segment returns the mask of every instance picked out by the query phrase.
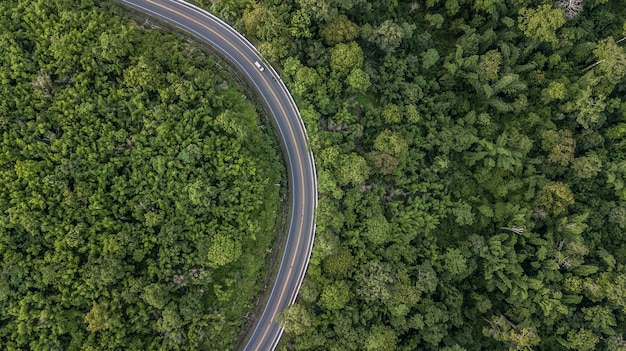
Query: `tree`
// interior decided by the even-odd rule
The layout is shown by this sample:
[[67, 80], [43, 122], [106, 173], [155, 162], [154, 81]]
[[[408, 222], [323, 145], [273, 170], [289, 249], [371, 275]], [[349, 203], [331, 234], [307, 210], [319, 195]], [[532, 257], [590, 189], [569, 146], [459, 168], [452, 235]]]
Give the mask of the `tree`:
[[606, 343], [607, 345], [607, 350], [612, 351], [626, 351], [626, 341], [624, 340], [622, 335], [613, 335], [608, 338]]
[[397, 49], [400, 45], [405, 36], [405, 33], [401, 26], [397, 25], [394, 21], [390, 20], [386, 20], [377, 27], [374, 32], [370, 40], [377, 44], [379, 48], [387, 53], [391, 53]]
[[588, 86], [581, 90], [576, 97], [573, 103], [569, 103], [565, 105], [566, 112], [573, 112], [576, 117], [576, 121], [584, 128], [587, 129], [596, 128], [602, 124], [606, 118], [604, 114], [606, 107], [605, 97], [596, 93], [591, 86]]
[[441, 29], [441, 28], [445, 21], [445, 19], [442, 15], [438, 13], [434, 14], [430, 13], [427, 13], [424, 18], [428, 21], [429, 25], [430, 26], [435, 28], [436, 29]]
[[355, 153], [351, 153], [348, 155], [341, 156], [340, 164], [337, 170], [336, 177], [340, 185], [345, 185], [350, 184], [354, 186], [365, 182], [369, 176], [370, 170], [365, 159], [361, 156]]
[[309, 15], [305, 11], [300, 10], [293, 15], [291, 19], [291, 23], [290, 32], [293, 37], [298, 38], [311, 38], [312, 34], [309, 29], [311, 24], [311, 20]]
[[549, 85], [543, 92], [544, 96], [549, 100], [562, 100], [566, 99], [567, 95], [567, 90], [565, 84], [561, 82], [557, 81], [552, 81]]
[[383, 108], [382, 113], [382, 115], [386, 123], [393, 124], [395, 124], [400, 123], [402, 115], [401, 107], [396, 104], [388, 104]]
[[431, 67], [439, 60], [440, 56], [436, 49], [431, 48], [422, 54], [423, 59], [422, 66], [426, 69], [430, 68]]
[[153, 307], [157, 309], [163, 309], [169, 301], [169, 298], [167, 288], [161, 284], [155, 283], [149, 285], [145, 287], [142, 295], [143, 300], [147, 303]]
[[542, 142], [541, 146], [544, 151], [549, 151], [548, 160], [563, 166], [567, 166], [573, 161], [576, 142], [572, 135], [571, 131], [562, 129], [558, 131], [548, 130], [541, 132]]
[[611, 335], [615, 333], [613, 328], [617, 326], [617, 323], [614, 314], [608, 306], [592, 306], [594, 307], [583, 308], [581, 309], [585, 317], [584, 318], [589, 324], [589, 325], [593, 330], [609, 335]]
[[499, 315], [501, 316], [493, 316], [491, 320], [487, 320], [489, 327], [483, 327], [483, 334], [486, 336], [491, 336], [496, 340], [505, 342], [512, 346], [509, 350], [526, 350], [540, 343], [541, 340], [535, 328], [527, 326], [523, 327], [512, 324], [505, 316]]
[[361, 296], [366, 301], [371, 302], [376, 301], [385, 302], [391, 298], [394, 285], [394, 275], [391, 267], [388, 263], [372, 261], [363, 265], [357, 275], [356, 279], [359, 286], [357, 289], [357, 294]]
[[467, 261], [460, 249], [454, 249], [448, 248], [446, 252], [441, 259], [443, 262], [443, 267], [446, 272], [455, 278], [464, 276], [468, 269]]
[[273, 11], [260, 4], [255, 4], [255, 6], [250, 10], [245, 11], [242, 18], [246, 31], [248, 34], [258, 38], [263, 41], [267, 41], [272, 39], [278, 37], [281, 32], [283, 25], [275, 15]]
[[535, 9], [531, 8], [523, 8], [519, 10], [518, 25], [519, 29], [528, 37], [534, 39], [544, 42], [557, 44], [558, 40], [556, 35], [556, 31], [565, 24], [566, 21], [564, 13], [562, 9], [554, 9], [551, 5], [542, 5]]
[[222, 266], [235, 261], [238, 259], [242, 252], [241, 243], [238, 241], [222, 233], [216, 233], [213, 237], [211, 246], [209, 248], [207, 255], [209, 265], [214, 268]]
[[356, 68], [351, 71], [347, 78], [347, 82], [349, 86], [357, 92], [364, 94], [371, 85], [370, 76], [360, 68]]
[[474, 4], [474, 7], [478, 10], [484, 11], [492, 15], [495, 15], [497, 6], [501, 4], [501, 0], [476, 0]]
[[595, 177], [601, 171], [602, 167], [602, 162], [599, 156], [595, 153], [591, 153], [587, 155], [579, 158], [575, 158], [572, 162], [572, 168], [576, 176], [582, 179], [587, 179]]
[[177, 330], [183, 326], [183, 322], [178, 311], [178, 308], [174, 304], [170, 304], [162, 311], [161, 316], [157, 321], [157, 330], [163, 333], [170, 333], [173, 331]]
[[360, 68], [363, 63], [363, 52], [359, 45], [355, 42], [351, 42], [349, 43], [342, 43], [338, 44], [330, 50], [330, 66], [333, 71], [346, 75], [352, 70]]
[[[375, 150], [384, 152], [401, 160], [405, 158], [408, 153], [409, 149], [409, 145], [407, 141], [398, 133], [393, 132], [387, 129], [378, 134], [374, 142], [373, 146]], [[395, 115], [396, 112], [391, 112]]]
[[491, 50], [482, 55], [481, 55], [479, 60], [478, 69], [479, 78], [483, 79], [487, 81], [492, 81], [498, 78], [500, 67], [502, 63], [502, 57], [501, 53], [497, 50]]
[[112, 62], [125, 59], [132, 48], [133, 39], [130, 31], [125, 30], [120, 33], [117, 33], [113, 31], [104, 32], [99, 37], [100, 48], [97, 50], [100, 57], [107, 61]]
[[568, 206], [574, 204], [574, 195], [567, 184], [560, 182], [551, 182], [543, 187], [542, 191], [537, 200], [537, 205], [545, 210], [552, 215], [555, 216], [559, 215], [565, 212]]
[[370, 241], [373, 245], [380, 245], [385, 243], [390, 240], [391, 228], [390, 224], [382, 214], [369, 218], [365, 222], [365, 227], [364, 231], [363, 236]]
[[569, 348], [578, 351], [586, 351], [595, 349], [596, 346], [599, 341], [599, 337], [595, 335], [591, 330], [583, 328], [576, 330], [570, 330], [567, 335], [567, 339], [569, 346]]
[[297, 0], [296, 3], [300, 5], [301, 9], [311, 17], [321, 22], [326, 22], [330, 20], [336, 16], [337, 9], [335, 7], [331, 6], [331, 2], [328, 0]]
[[124, 70], [124, 83], [129, 87], [141, 90], [152, 91], [156, 89], [159, 83], [157, 77], [159, 77], [158, 73], [160, 69], [156, 63], [152, 62], [147, 58], [141, 55], [134, 66], [129, 67]]
[[598, 77], [601, 87], [600, 91], [604, 94], [608, 95], [616, 84], [626, 75], [626, 50], [622, 47], [618, 45], [612, 37], [608, 37], [599, 42], [593, 52], [593, 54], [597, 57], [598, 61], [593, 65], [594, 69], [594, 74]]
[[386, 326], [382, 325], [375, 325], [370, 331], [366, 339], [365, 338], [364, 350], [371, 351], [392, 351], [396, 350], [397, 337], [393, 330]]
[[300, 304], [296, 303], [285, 308], [278, 317], [278, 320], [280, 324], [285, 330], [288, 333], [292, 333], [296, 335], [301, 335], [308, 331], [313, 325], [312, 320], [306, 308]]
[[328, 45], [333, 46], [342, 43], [350, 42], [356, 39], [359, 34], [359, 26], [349, 20], [347, 16], [342, 14], [337, 16], [331, 21], [323, 25], [320, 29], [320, 34], [326, 43]]
[[324, 259], [323, 266], [323, 271], [331, 277], [336, 278], [342, 278], [346, 277], [349, 271], [351, 270], [355, 263], [355, 259], [347, 248], [342, 246], [334, 253]]
[[111, 328], [113, 325], [113, 320], [109, 317], [106, 304], [97, 303], [94, 301], [90, 310], [85, 316], [84, 318], [87, 325], [87, 330], [92, 333]]
[[345, 307], [351, 297], [349, 287], [346, 282], [342, 280], [343, 281], [338, 281], [330, 285], [326, 285], [323, 289], [319, 301], [319, 305], [325, 308], [330, 310], [335, 311], [339, 310]]

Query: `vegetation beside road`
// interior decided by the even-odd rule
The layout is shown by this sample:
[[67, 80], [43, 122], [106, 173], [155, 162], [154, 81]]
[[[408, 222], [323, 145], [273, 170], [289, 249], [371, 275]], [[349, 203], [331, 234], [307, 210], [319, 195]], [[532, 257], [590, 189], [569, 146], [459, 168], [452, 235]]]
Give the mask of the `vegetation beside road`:
[[220, 63], [196, 46], [162, 30], [152, 30], [128, 17], [121, 7], [112, 3], [16, 0], [0, 2], [0, 212], [5, 216], [0, 225], [0, 350], [199, 350], [232, 350], [264, 285], [268, 258], [282, 216], [281, 189], [276, 184], [284, 184], [284, 169], [277, 141], [250, 95]]
[[619, 0], [438, 0], [415, 1], [379, 0], [219, 0], [196, 0], [254, 40], [264, 56], [279, 67], [305, 121], [317, 164], [320, 195], [315, 248], [298, 303], [282, 316], [287, 332], [281, 347], [291, 350], [616, 350], [626, 350], [623, 334], [626, 326], [626, 184], [626, 49], [626, 6]]

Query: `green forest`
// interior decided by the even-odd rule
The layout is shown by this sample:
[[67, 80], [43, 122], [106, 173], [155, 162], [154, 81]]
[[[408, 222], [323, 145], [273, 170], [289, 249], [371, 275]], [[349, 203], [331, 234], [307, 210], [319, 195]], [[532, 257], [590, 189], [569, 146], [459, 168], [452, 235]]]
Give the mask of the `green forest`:
[[[298, 301], [279, 316], [286, 331], [278, 349], [327, 351], [626, 350], [626, 13], [624, 0], [194, 0], [243, 32], [278, 70], [296, 100], [305, 123], [317, 166], [319, 199], [315, 248]], [[191, 349], [229, 350], [234, 346], [268, 269], [265, 262], [281, 207], [278, 183], [284, 183], [284, 170], [274, 135], [258, 131], [264, 115], [234, 78], [200, 48], [161, 30], [147, 30], [110, 2], [47, 0], [12, 0], [0, 2], [0, 178], [0, 207], [5, 218], [0, 225], [0, 350]]]
[[278, 185], [285, 183], [285, 172], [278, 143], [255, 99], [225, 66], [200, 47], [164, 30], [154, 30], [112, 2], [49, 0], [5, 0], [0, 2], [0, 212], [3, 218], [0, 222], [0, 350], [233, 350], [265, 285], [271, 249], [282, 220], [283, 192]]
[[319, 193], [316, 244], [298, 302], [280, 316], [286, 331], [279, 350], [379, 350], [626, 350], [626, 240], [626, 48], [626, 5], [619, 0], [238, 0], [195, 1], [225, 19], [255, 42], [264, 57], [276, 65], [298, 103], [317, 163]]

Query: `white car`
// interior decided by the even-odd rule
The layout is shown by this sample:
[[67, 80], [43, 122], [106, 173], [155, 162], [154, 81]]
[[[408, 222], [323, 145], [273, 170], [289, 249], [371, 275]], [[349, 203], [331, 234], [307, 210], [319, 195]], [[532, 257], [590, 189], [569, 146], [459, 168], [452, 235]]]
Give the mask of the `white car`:
[[255, 61], [254, 65], [255, 63], [255, 65], [261, 72], [264, 71], [264, 67], [257, 61]]

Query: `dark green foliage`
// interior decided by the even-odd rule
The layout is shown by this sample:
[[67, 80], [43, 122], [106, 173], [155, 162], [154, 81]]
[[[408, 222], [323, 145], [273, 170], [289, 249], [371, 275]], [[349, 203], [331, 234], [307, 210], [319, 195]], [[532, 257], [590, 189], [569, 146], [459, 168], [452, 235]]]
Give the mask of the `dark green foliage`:
[[[276, 28], [289, 25], [300, 12], [309, 14], [311, 37], [291, 35], [288, 49], [270, 58], [284, 68], [283, 75], [303, 113], [318, 166], [320, 197], [317, 238], [304, 294], [291, 318], [298, 322], [283, 344], [287, 350], [497, 350], [624, 349], [623, 332], [626, 323], [623, 292], [626, 254], [623, 231], [626, 226], [626, 173], [624, 76], [626, 7], [618, 0], [585, 1], [582, 12], [565, 12], [566, 2], [481, 0], [367, 1], [302, 0], [282, 2], [263, 0], [260, 6], [272, 10]], [[280, 47], [281, 40], [258, 38]]]
[[0, 350], [165, 350], [232, 349], [247, 320], [243, 316], [252, 309], [266, 271], [264, 265], [276, 214], [280, 213], [278, 187], [282, 167], [273, 137], [259, 132], [257, 111], [237, 83], [200, 49], [164, 31], [146, 30], [124, 15], [119, 7], [105, 2], [98, 8], [88, 1], [16, 1], [0, 2], [0, 211], [5, 218], [0, 225]]

